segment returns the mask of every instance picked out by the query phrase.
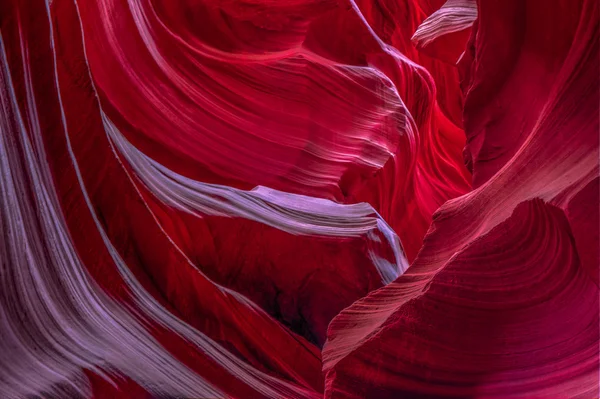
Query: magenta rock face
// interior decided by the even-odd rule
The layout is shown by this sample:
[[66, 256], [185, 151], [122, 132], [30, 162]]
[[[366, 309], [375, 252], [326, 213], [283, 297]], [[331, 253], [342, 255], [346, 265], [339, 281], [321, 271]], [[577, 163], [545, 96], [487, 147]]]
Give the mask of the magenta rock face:
[[595, 0], [3, 0], [0, 5], [0, 398], [271, 398], [276, 399], [481, 398], [594, 398], [600, 396], [599, 208], [600, 4]]

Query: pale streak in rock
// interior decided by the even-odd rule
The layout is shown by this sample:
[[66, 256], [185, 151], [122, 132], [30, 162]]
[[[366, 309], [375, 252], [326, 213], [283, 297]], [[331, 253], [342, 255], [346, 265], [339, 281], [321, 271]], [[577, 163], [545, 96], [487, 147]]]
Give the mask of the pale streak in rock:
[[369, 255], [380, 274], [384, 283], [391, 282], [405, 271], [408, 265], [397, 235], [369, 204], [365, 203], [345, 205], [322, 199], [301, 195], [287, 193], [265, 187], [259, 186], [249, 192], [226, 186], [199, 182], [178, 174], [146, 156], [129, 143], [104, 113], [103, 120], [105, 130], [120, 153], [135, 172], [137, 176], [154, 195], [167, 205], [198, 216], [204, 215], [238, 217], [259, 222], [292, 234], [344, 238], [366, 236], [370, 244], [379, 243], [378, 233], [386, 240], [394, 255], [393, 263], [383, 259], [371, 245]]
[[442, 7], [431, 15], [421, 23], [411, 39], [418, 47], [424, 47], [440, 37], [452, 33], [461, 31], [470, 28], [478, 17], [476, 0], [448, 0]]
[[118, 370], [157, 394], [193, 396], [220, 396], [220, 392], [173, 357], [151, 336], [138, 319], [105, 295], [87, 273], [76, 252], [63, 217], [45, 156], [30, 75], [27, 51], [21, 42], [24, 77], [29, 112], [25, 121], [18, 106], [3, 41], [0, 35], [2, 63], [0, 71], [1, 90], [0, 139], [0, 191], [2, 198], [0, 209], [0, 230], [2, 235], [0, 297], [0, 354], [0, 369], [4, 371], [0, 383], [0, 397], [12, 398], [45, 393], [60, 397], [66, 395], [88, 395], [90, 391], [81, 369], [86, 368], [105, 377]]

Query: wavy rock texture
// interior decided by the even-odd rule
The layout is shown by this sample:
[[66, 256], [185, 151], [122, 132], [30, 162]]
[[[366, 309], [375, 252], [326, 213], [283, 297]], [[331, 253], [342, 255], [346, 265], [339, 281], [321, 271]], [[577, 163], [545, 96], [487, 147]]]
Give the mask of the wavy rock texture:
[[[421, 251], [406, 273], [394, 282], [351, 305], [332, 321], [323, 354], [327, 380], [326, 397], [395, 397], [402, 394], [423, 397], [488, 396], [547, 397], [589, 397], [598, 394], [598, 240], [598, 222], [592, 218], [598, 207], [598, 45], [598, 3], [585, 1], [580, 4], [569, 3], [570, 14], [558, 6], [542, 17], [529, 2], [478, 3], [480, 18], [462, 65], [466, 90], [465, 111], [467, 142], [466, 153], [469, 162], [476, 147], [480, 156], [472, 165], [476, 190], [446, 203], [437, 211]], [[506, 44], [507, 51], [519, 53], [507, 58], [479, 41], [486, 37], [485, 16], [489, 6], [489, 25], [502, 26], [497, 13], [507, 17], [506, 29], [522, 18], [532, 41], [518, 50]], [[530, 25], [550, 30], [556, 20], [572, 28], [572, 40], [562, 42], [566, 49], [549, 42]], [[590, 216], [586, 238], [578, 231], [583, 221], [572, 214], [589, 206]], [[555, 67], [554, 81], [539, 85], [539, 68], [548, 71]], [[519, 102], [513, 93], [509, 103], [507, 88], [512, 81], [521, 82]], [[551, 271], [562, 257], [571, 258], [560, 262], [561, 273]], [[494, 173], [486, 182], [476, 183], [493, 169]], [[563, 349], [562, 345], [583, 345], [577, 349]], [[425, 331], [435, 331], [444, 336], [434, 338]], [[577, 324], [569, 317], [578, 313]], [[553, 301], [562, 297], [560, 308]], [[487, 121], [481, 125], [471, 123], [476, 120]], [[533, 103], [520, 103], [534, 97]], [[496, 34], [494, 40], [506, 40]]]
[[173, 0], [8, 0], [0, 4], [0, 397], [113, 398], [181, 397], [188, 398], [597, 397], [599, 384], [599, 115], [599, 6], [595, 0], [447, 0]]
[[419, 50], [432, 56], [446, 61], [450, 63], [455, 64], [462, 55], [464, 51], [466, 42], [468, 40], [472, 25], [477, 18], [477, 5], [476, 0], [448, 0], [442, 7], [432, 14], [424, 21], [420, 25], [413, 35], [412, 39], [416, 46]]

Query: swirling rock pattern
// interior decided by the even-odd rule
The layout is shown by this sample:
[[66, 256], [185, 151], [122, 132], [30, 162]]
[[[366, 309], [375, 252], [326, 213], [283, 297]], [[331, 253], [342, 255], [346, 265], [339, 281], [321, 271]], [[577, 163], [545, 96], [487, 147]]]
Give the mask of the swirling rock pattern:
[[599, 397], [599, 311], [599, 6], [596, 0], [343, 0], [173, 0], [5, 0], [0, 9], [0, 398], [50, 397], [61, 398], [316, 398]]

